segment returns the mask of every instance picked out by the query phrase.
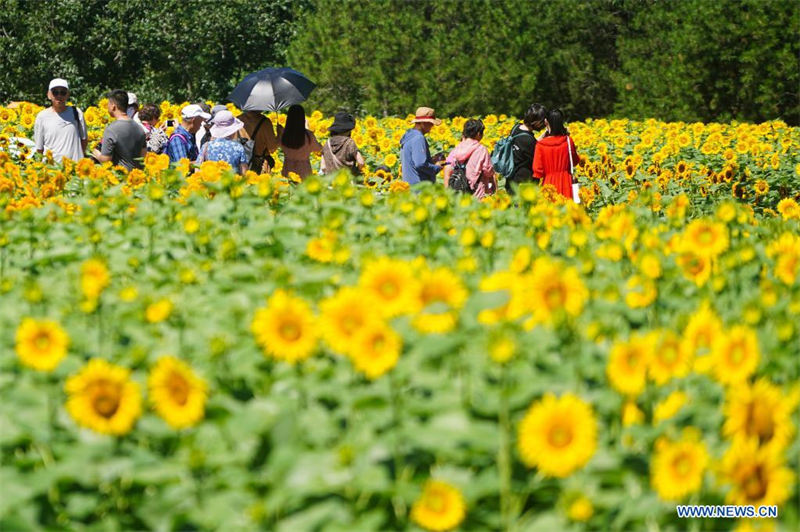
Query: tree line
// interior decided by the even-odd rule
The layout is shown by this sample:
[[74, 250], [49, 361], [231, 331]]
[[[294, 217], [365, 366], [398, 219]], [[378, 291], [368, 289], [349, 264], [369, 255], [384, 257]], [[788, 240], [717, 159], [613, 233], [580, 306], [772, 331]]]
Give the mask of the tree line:
[[25, 99], [42, 102], [47, 80], [55, 74], [69, 78], [79, 99], [93, 101], [109, 87], [122, 87], [150, 100], [222, 99], [247, 72], [268, 66], [288, 64], [307, 74], [318, 86], [307, 106], [329, 112], [340, 110], [381, 115], [405, 115], [421, 104], [435, 107], [440, 115], [520, 114], [533, 101], [561, 107], [571, 119], [614, 116], [689, 121], [759, 121], [778, 118], [800, 125], [800, 4], [792, 0], [739, 0], [731, 3], [712, 0], [535, 0], [372, 0], [368, 1], [320, 0], [255, 2], [248, 0], [59, 0], [4, 0], [0, 15], [0, 100]]

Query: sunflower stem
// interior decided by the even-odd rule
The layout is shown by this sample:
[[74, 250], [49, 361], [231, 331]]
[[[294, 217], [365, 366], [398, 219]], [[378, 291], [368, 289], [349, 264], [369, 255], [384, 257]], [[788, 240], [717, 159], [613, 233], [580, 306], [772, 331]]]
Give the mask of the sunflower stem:
[[503, 529], [507, 531], [512, 530], [511, 499], [512, 495], [511, 490], [511, 468], [509, 444], [510, 436], [509, 406], [508, 393], [508, 383], [507, 368], [505, 364], [501, 367], [500, 382], [499, 415], [500, 437], [497, 460], [500, 479], [500, 495], [501, 517]]
[[392, 503], [396, 518], [403, 519], [406, 510], [405, 503], [399, 495], [399, 486], [401, 478], [401, 467], [400, 436], [399, 432], [400, 426], [400, 391], [396, 376], [394, 371], [390, 371], [389, 375], [390, 395], [390, 401], [392, 413], [392, 425], [394, 434], [392, 450], [393, 458], [395, 488]]

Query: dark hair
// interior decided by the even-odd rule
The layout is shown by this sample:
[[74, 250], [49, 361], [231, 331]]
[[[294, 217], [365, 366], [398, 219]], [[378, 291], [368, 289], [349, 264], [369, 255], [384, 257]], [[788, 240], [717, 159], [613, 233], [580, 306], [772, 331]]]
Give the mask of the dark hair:
[[113, 90], [108, 93], [107, 97], [119, 110], [125, 112], [128, 106], [128, 96], [126, 91], [120, 90]]
[[542, 105], [534, 102], [525, 112], [523, 118], [523, 123], [530, 129], [535, 129], [537, 123], [542, 124], [548, 113], [546, 108]]
[[151, 124], [157, 122], [161, 114], [160, 108], [156, 105], [151, 103], [147, 103], [142, 106], [139, 112], [140, 120], [145, 121]]
[[289, 107], [287, 115], [286, 124], [280, 140], [283, 145], [292, 149], [300, 149], [305, 143], [306, 138], [305, 117], [305, 113], [304, 108], [300, 105], [296, 104]]
[[570, 135], [564, 124], [564, 116], [562, 111], [556, 108], [549, 111], [547, 115], [547, 118], [550, 129], [549, 136], [557, 136]]
[[475, 139], [483, 133], [485, 127], [482, 121], [478, 119], [470, 119], [465, 122], [462, 132], [462, 140], [468, 138]]

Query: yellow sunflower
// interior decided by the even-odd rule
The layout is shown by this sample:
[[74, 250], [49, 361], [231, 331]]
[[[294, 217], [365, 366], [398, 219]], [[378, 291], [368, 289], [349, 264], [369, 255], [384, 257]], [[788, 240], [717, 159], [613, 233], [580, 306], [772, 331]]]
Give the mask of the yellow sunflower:
[[569, 505], [567, 512], [568, 517], [573, 521], [582, 522], [588, 521], [592, 517], [594, 510], [592, 503], [585, 495], [580, 495], [572, 501]]
[[24, 318], [16, 331], [16, 352], [22, 364], [36, 370], [48, 372], [54, 370], [66, 355], [69, 342], [69, 337], [57, 322], [49, 320], [38, 320], [31, 318]]
[[711, 368], [712, 358], [708, 356], [702, 356], [709, 353], [712, 345], [716, 339], [722, 332], [722, 322], [708, 303], [704, 303], [690, 318], [684, 330], [681, 346], [689, 356], [695, 357], [694, 369], [701, 372], [708, 372]]
[[687, 347], [683, 345], [677, 335], [670, 331], [664, 330], [650, 333], [649, 338], [654, 348], [649, 361], [648, 372], [651, 379], [658, 385], [662, 385], [674, 378], [681, 378], [688, 375], [692, 367], [693, 355]]
[[412, 268], [410, 263], [400, 260], [387, 257], [382, 257], [368, 263], [365, 267], [359, 279], [359, 286], [371, 294], [378, 303], [377, 309], [386, 317], [393, 317], [398, 315], [414, 313], [419, 309], [418, 284], [415, 273]]
[[716, 337], [712, 345], [711, 360], [713, 374], [720, 383], [730, 385], [742, 383], [755, 372], [760, 359], [760, 355], [756, 333], [748, 327], [739, 325], [733, 327]]
[[204, 380], [198, 377], [187, 364], [172, 356], [166, 356], [159, 359], [155, 366], [151, 369], [148, 379], [149, 397], [156, 411], [172, 428], [179, 429], [189, 427], [194, 425], [204, 417], [204, 411], [207, 394], [207, 385]]
[[463, 497], [458, 489], [451, 485], [442, 481], [428, 480], [425, 485], [422, 494], [412, 505], [410, 516], [413, 521], [426, 530], [437, 532], [450, 530], [456, 527], [465, 519], [466, 509]]
[[468, 293], [460, 278], [445, 266], [433, 270], [425, 269], [420, 273], [419, 296], [418, 308], [422, 310], [413, 320], [413, 326], [422, 333], [446, 333], [452, 330], [458, 322], [459, 311], [463, 306], [467, 298]]
[[580, 314], [588, 297], [588, 292], [576, 269], [572, 267], [565, 267], [561, 264], [546, 257], [541, 257], [534, 262], [531, 273], [523, 277], [523, 282], [527, 284], [525, 288], [529, 295], [529, 309], [533, 314], [533, 323], [539, 323], [552, 322], [565, 314], [571, 316], [576, 316]]
[[783, 220], [800, 219], [800, 206], [794, 199], [790, 198], [784, 198], [778, 203], [777, 208], [777, 212], [781, 214]]
[[698, 431], [691, 429], [685, 429], [680, 440], [674, 441], [662, 437], [656, 442], [655, 449], [651, 464], [651, 485], [661, 499], [667, 501], [678, 501], [701, 489], [704, 473], [709, 463], [709, 455], [705, 446], [700, 439], [700, 435]]
[[634, 401], [629, 400], [624, 403], [621, 417], [623, 426], [627, 427], [632, 425], [641, 424], [644, 419], [644, 414], [638, 407]]
[[729, 240], [728, 229], [724, 224], [705, 219], [699, 219], [691, 222], [685, 230], [682, 236], [682, 242], [688, 249], [699, 255], [710, 257], [715, 257], [719, 255], [727, 249], [729, 245]]
[[682, 272], [687, 279], [693, 282], [698, 286], [703, 286], [709, 280], [712, 270], [712, 262], [711, 258], [707, 256], [690, 249], [685, 249], [677, 254], [676, 261]]
[[69, 378], [64, 386], [68, 396], [66, 408], [71, 417], [80, 425], [104, 434], [120, 435], [128, 433], [141, 413], [141, 397], [139, 385], [130, 379], [130, 370], [111, 364], [101, 359], [92, 359], [79, 373]]
[[643, 391], [646, 383], [646, 375], [648, 366], [652, 358], [653, 348], [647, 337], [643, 336], [633, 336], [626, 342], [618, 342], [612, 347], [606, 370], [606, 374], [612, 387], [620, 393], [634, 397]]
[[352, 342], [358, 332], [370, 320], [379, 319], [379, 314], [375, 302], [370, 293], [356, 287], [344, 287], [334, 295], [323, 300], [320, 304], [320, 315], [319, 324], [322, 336], [326, 343], [335, 351], [342, 354], [347, 354], [352, 346]]
[[783, 450], [790, 441], [795, 429], [792, 422], [792, 413], [797, 407], [800, 397], [800, 389], [796, 388], [786, 394], [777, 386], [762, 378], [753, 383], [727, 388], [724, 412], [725, 420], [723, 427], [724, 437], [734, 440], [755, 438], [760, 446], [767, 447], [777, 451]]
[[724, 455], [720, 465], [722, 483], [732, 486], [726, 496], [726, 503], [733, 504], [758, 506], [762, 505], [780, 505], [789, 498], [795, 476], [790, 469], [786, 468], [780, 454], [770, 447], [759, 447], [756, 438], [736, 440]]
[[170, 315], [173, 308], [173, 304], [169, 299], [163, 298], [147, 306], [145, 313], [146, 320], [150, 323], [158, 323], [167, 319]]
[[653, 409], [653, 423], [654, 425], [674, 417], [687, 402], [688, 398], [687, 394], [681, 391], [677, 390], [669, 394], [666, 398], [655, 405]]
[[290, 294], [283, 290], [277, 290], [268, 300], [266, 307], [257, 309], [251, 325], [251, 329], [257, 343], [263, 350], [266, 355], [291, 363], [307, 358], [311, 355], [317, 344], [317, 336], [316, 323], [311, 308], [307, 302]]
[[108, 269], [104, 262], [98, 259], [89, 259], [82, 264], [81, 269], [81, 288], [85, 297], [92, 300], [97, 299], [110, 282], [110, 274]]
[[545, 476], [565, 477], [584, 466], [594, 454], [597, 446], [597, 421], [590, 404], [572, 394], [565, 394], [560, 399], [549, 393], [540, 400], [533, 403], [520, 423], [518, 431], [518, 449], [522, 462], [529, 467], [537, 467]]
[[355, 368], [370, 379], [376, 379], [392, 369], [397, 363], [402, 347], [402, 339], [389, 325], [381, 321], [375, 320], [370, 322], [357, 332], [352, 345], [349, 350], [349, 356]]

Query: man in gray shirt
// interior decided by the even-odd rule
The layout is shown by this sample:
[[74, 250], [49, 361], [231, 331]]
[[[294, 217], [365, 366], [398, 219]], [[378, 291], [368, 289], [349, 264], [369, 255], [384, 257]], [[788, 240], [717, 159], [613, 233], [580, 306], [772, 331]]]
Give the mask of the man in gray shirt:
[[54, 78], [49, 84], [47, 96], [51, 102], [52, 106], [38, 113], [34, 125], [34, 142], [37, 151], [41, 153], [47, 151], [51, 152], [56, 162], [61, 162], [64, 157], [76, 161], [84, 157], [87, 144], [87, 132], [82, 112], [74, 106], [67, 106], [69, 95], [68, 81], [60, 78]]
[[107, 109], [114, 121], [107, 126], [104, 132], [100, 149], [93, 149], [93, 157], [100, 162], [112, 161], [114, 165], [120, 165], [129, 170], [142, 167], [142, 159], [146, 153], [146, 136], [141, 126], [129, 118], [126, 112], [128, 105], [128, 94], [121, 90], [114, 90], [107, 95], [108, 99]]

